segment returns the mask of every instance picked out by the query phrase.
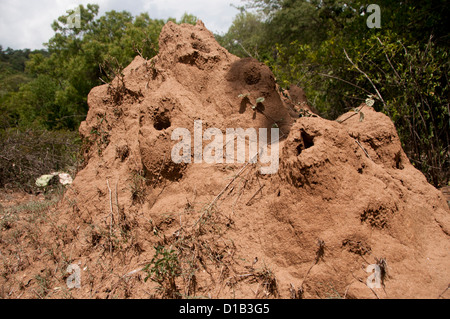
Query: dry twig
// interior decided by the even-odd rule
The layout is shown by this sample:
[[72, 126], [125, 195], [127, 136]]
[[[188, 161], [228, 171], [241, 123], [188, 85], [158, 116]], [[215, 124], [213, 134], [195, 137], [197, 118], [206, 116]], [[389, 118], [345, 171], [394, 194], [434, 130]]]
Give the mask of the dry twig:
[[112, 234], [113, 216], [113, 210], [112, 197], [112, 193], [111, 188], [110, 188], [108, 179], [105, 181], [107, 182], [107, 186], [109, 191], [110, 209], [110, 252], [112, 255]]

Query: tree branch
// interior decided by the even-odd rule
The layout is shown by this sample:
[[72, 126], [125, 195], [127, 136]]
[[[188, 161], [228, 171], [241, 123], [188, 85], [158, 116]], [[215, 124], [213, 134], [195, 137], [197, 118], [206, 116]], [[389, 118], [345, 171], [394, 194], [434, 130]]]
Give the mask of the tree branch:
[[369, 81], [376, 92], [378, 97], [383, 104], [383, 105], [386, 111], [387, 109], [387, 107], [385, 102], [377, 88], [373, 82], [365, 72], [363, 71], [351, 60], [346, 51], [344, 47], [344, 52], [348, 61], [354, 66], [356, 70], [357, 70], [366, 77], [367, 80]]

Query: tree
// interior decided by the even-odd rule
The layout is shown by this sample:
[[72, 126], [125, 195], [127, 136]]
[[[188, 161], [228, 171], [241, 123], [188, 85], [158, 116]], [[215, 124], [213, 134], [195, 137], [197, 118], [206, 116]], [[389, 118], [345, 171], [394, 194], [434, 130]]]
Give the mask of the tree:
[[[366, 27], [367, 7], [371, 1], [305, 0], [247, 0], [246, 9], [258, 11], [262, 27], [252, 33], [246, 34], [245, 38], [262, 38], [266, 43], [266, 54], [258, 54], [272, 69], [280, 85], [286, 87], [293, 83], [303, 87], [312, 105], [321, 112], [322, 116], [332, 119], [364, 102], [368, 94], [377, 96], [375, 108], [386, 113], [394, 121], [405, 150], [413, 164], [421, 170], [435, 186], [447, 184], [449, 179], [449, 136], [450, 114], [448, 80], [449, 68], [448, 55], [449, 41], [446, 23], [450, 5], [448, 1], [434, 0], [421, 3], [410, 1], [380, 1], [382, 25], [380, 29]], [[235, 31], [230, 27], [230, 34]]]
[[226, 48], [232, 53], [241, 57], [248, 56], [254, 57], [262, 60], [268, 51], [266, 45], [264, 36], [265, 34], [263, 30], [264, 26], [260, 15], [245, 11], [243, 11], [235, 17], [231, 26], [226, 34], [222, 36], [218, 34], [216, 37], [219, 43]]
[[[47, 129], [65, 129], [76, 130], [88, 111], [87, 96], [92, 88], [103, 83], [101, 79], [109, 81], [108, 75], [100, 66], [106, 59], [113, 59], [119, 68], [126, 66], [138, 54], [148, 59], [157, 54], [159, 34], [166, 21], [158, 19], [151, 19], [147, 13], [143, 13], [135, 17], [128, 12], [109, 11], [97, 18], [100, 6], [89, 4], [85, 7], [79, 4], [80, 20], [80, 28], [71, 28], [69, 17], [73, 11], [68, 11], [66, 15], [61, 16], [51, 25], [56, 34], [46, 43], [48, 54], [41, 52], [29, 54], [29, 59], [26, 63], [27, 76], [31, 78], [31, 82], [21, 86], [19, 92], [11, 95], [1, 104], [13, 113], [18, 125], [24, 126], [37, 125]], [[185, 13], [179, 22], [188, 23], [195, 23], [197, 17]], [[5, 55], [2, 50], [2, 60]]]

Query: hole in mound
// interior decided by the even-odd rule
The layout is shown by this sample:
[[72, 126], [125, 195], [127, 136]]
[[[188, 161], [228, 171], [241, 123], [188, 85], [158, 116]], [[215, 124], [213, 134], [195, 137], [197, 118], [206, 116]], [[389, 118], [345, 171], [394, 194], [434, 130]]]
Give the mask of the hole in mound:
[[170, 181], [176, 181], [180, 180], [183, 176], [184, 170], [186, 165], [184, 164], [172, 164], [170, 165], [166, 165], [162, 171], [161, 172], [161, 176], [166, 179]]
[[301, 154], [302, 151], [314, 146], [314, 137], [302, 130], [301, 133], [301, 142], [296, 148], [297, 152], [297, 156]]
[[362, 166], [358, 168], [357, 171], [359, 174], [363, 174], [364, 172], [364, 168], [365, 170], [366, 166], [364, 163], [361, 165]]
[[154, 121], [153, 125], [155, 129], [159, 131], [169, 128], [171, 125], [170, 119], [166, 113], [164, 112], [159, 114], [158, 114], [154, 117]]
[[199, 57], [199, 52], [197, 51], [195, 51], [193, 52], [179, 57], [179, 62], [185, 64], [191, 65], [195, 65], [196, 61]]
[[312, 147], [314, 144], [313, 140], [314, 138], [305, 132], [303, 130], [301, 134], [305, 147], [305, 149]]
[[102, 236], [96, 232], [93, 232], [91, 235], [91, 243], [94, 248], [97, 244], [99, 244], [100, 241]]
[[117, 146], [116, 149], [116, 158], [118, 158], [122, 161], [124, 161], [129, 155], [129, 150], [128, 145], [124, 145], [120, 146]]

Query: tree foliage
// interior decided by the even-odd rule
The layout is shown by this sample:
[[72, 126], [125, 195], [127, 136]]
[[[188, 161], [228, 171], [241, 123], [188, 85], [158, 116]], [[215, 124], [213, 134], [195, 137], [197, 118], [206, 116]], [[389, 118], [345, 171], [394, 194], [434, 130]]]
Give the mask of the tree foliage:
[[31, 80], [31, 77], [25, 73], [25, 65], [28, 60], [31, 53], [35, 53], [42, 52], [37, 50], [32, 52], [30, 49], [20, 50], [16, 50], [9, 48], [3, 51], [3, 47], [0, 44], [0, 110], [3, 115], [0, 119], [0, 128], [9, 127], [12, 122], [14, 122], [14, 116], [5, 106], [5, 101], [7, 101], [13, 93], [18, 91], [20, 87]]
[[[87, 97], [92, 88], [111, 80], [109, 70], [101, 66], [114, 62], [114, 68], [120, 68], [130, 63], [135, 56], [140, 55], [145, 58], [152, 58], [158, 51], [158, 40], [161, 29], [167, 21], [159, 19], [153, 19], [146, 13], [134, 16], [128, 12], [109, 11], [99, 17], [99, 5], [88, 4], [87, 6], [79, 5], [80, 19], [79, 28], [70, 24], [69, 18], [73, 10], [55, 20], [52, 25], [55, 34], [45, 44], [46, 50], [17, 50], [0, 48], [0, 111], [3, 116], [0, 119], [0, 187], [19, 187], [27, 191], [35, 190], [34, 179], [42, 174], [61, 169], [72, 169], [76, 166], [77, 154], [80, 145], [76, 132], [81, 121], [85, 119], [88, 110]], [[197, 17], [185, 13], [178, 22], [172, 18], [168, 20], [178, 23], [196, 23]]]
[[[105, 60], [109, 61], [114, 60], [118, 67], [127, 66], [138, 53], [145, 58], [150, 58], [157, 54], [159, 34], [166, 21], [159, 19], [153, 19], [146, 13], [135, 16], [126, 11], [119, 12], [113, 10], [98, 17], [99, 5], [88, 4], [87, 6], [79, 5], [80, 18], [80, 28], [74, 27], [69, 24], [70, 11], [53, 22], [52, 27], [55, 34], [45, 45], [48, 51], [28, 53], [25, 70], [21, 75], [27, 79], [21, 82], [18, 90], [2, 101], [2, 107], [10, 116], [9, 125], [25, 127], [33, 126], [52, 130], [59, 129], [76, 130], [87, 114], [87, 95], [93, 87], [102, 84], [102, 80], [108, 80], [108, 75], [101, 65]], [[196, 23], [196, 17], [189, 14], [184, 14], [179, 23]], [[174, 18], [169, 20], [177, 22]]]
[[[241, 57], [250, 56], [270, 65], [281, 87], [297, 84], [304, 89], [311, 105], [326, 118], [333, 119], [363, 102], [369, 94], [376, 96], [375, 109], [384, 112], [394, 121], [405, 150], [413, 164], [422, 170], [430, 182], [437, 186], [447, 184], [449, 180], [449, 138], [450, 114], [448, 80], [449, 69], [448, 52], [450, 43], [446, 21], [450, 10], [450, 3], [444, 0], [414, 1], [381, 0], [377, 2], [381, 10], [381, 28], [367, 28], [366, 21], [371, 13], [367, 11], [370, 0], [246, 0], [226, 34], [217, 35], [218, 41], [231, 52]], [[0, 110], [4, 115], [0, 120], [0, 128], [10, 127], [76, 130], [87, 113], [87, 95], [92, 88], [108, 80], [108, 70], [101, 66], [113, 62], [117, 68], [125, 66], [138, 54], [149, 59], [158, 52], [158, 36], [166, 20], [153, 19], [146, 13], [134, 16], [128, 12], [111, 11], [99, 16], [99, 5], [79, 5], [81, 17], [80, 28], [73, 28], [68, 22], [71, 11], [59, 17], [52, 25], [55, 34], [46, 44], [46, 50], [39, 51], [0, 49]], [[196, 23], [197, 17], [186, 14], [176, 23]]]
[[[390, 116], [396, 126], [406, 152], [414, 165], [422, 170], [429, 180], [437, 186], [447, 184], [449, 180], [449, 120], [450, 114], [448, 80], [449, 68], [448, 55], [449, 43], [447, 21], [450, 6], [447, 1], [433, 0], [424, 2], [410, 1], [378, 1], [381, 11], [381, 28], [367, 28], [366, 21], [371, 13], [366, 10], [372, 1], [356, 0], [247, 0], [245, 8], [236, 18], [228, 33], [220, 38], [227, 49], [240, 56], [248, 55], [233, 44], [233, 39], [245, 38], [253, 41], [238, 40], [251, 48], [258, 48], [258, 54], [252, 55], [271, 66], [280, 85], [284, 87], [294, 84], [301, 86], [305, 91], [310, 103], [326, 118], [333, 119], [363, 102], [369, 94], [378, 97], [374, 107]], [[254, 16], [259, 19], [258, 29], [250, 27], [250, 20], [255, 25]]]
[[264, 40], [264, 24], [262, 20], [261, 14], [250, 13], [244, 10], [237, 15], [228, 31], [225, 35], [217, 35], [216, 37], [219, 42], [235, 54], [241, 56], [250, 56], [259, 59], [263, 59], [266, 51], [267, 53], [267, 45]]

